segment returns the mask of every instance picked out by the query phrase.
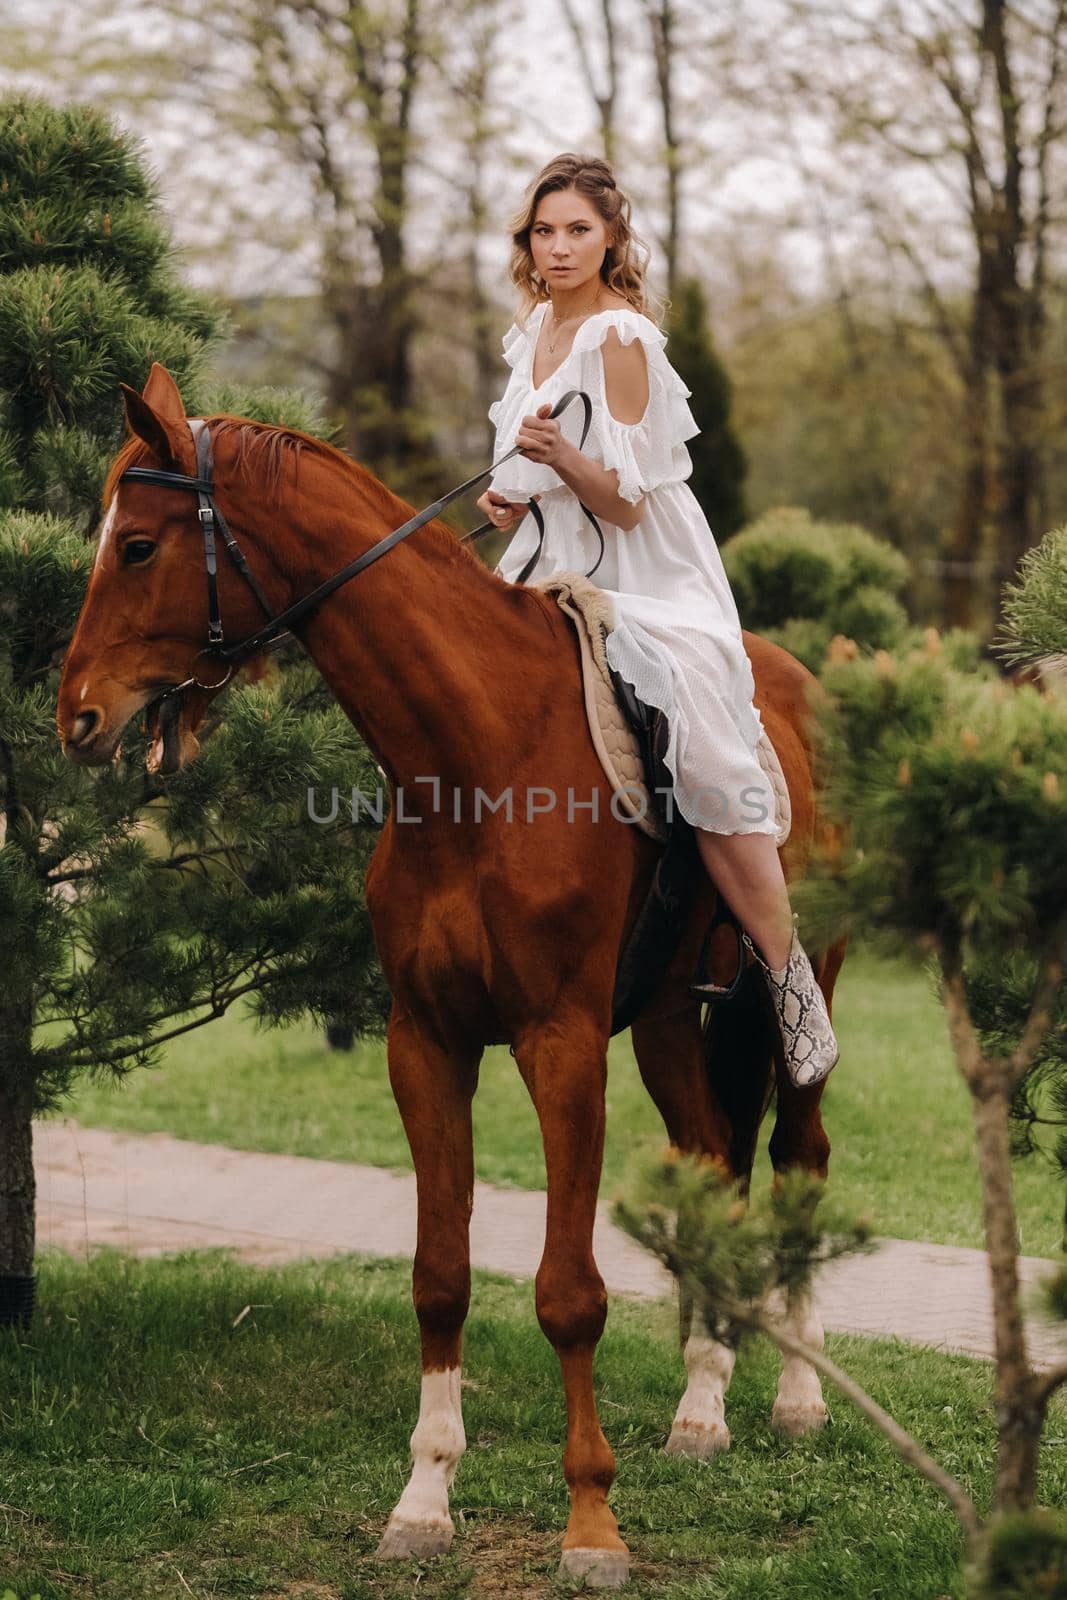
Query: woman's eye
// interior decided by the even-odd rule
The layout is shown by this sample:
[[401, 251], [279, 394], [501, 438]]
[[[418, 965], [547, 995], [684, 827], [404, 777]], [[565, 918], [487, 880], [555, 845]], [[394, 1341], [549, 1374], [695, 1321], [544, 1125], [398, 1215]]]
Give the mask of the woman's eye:
[[123, 549], [122, 557], [124, 565], [131, 565], [142, 564], [150, 560], [156, 549], [154, 541], [143, 539], [135, 539], [127, 542]]

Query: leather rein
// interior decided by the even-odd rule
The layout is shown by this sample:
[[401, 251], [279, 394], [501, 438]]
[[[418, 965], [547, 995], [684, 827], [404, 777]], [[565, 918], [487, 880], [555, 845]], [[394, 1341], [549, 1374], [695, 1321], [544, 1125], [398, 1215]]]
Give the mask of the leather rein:
[[[165, 689], [158, 699], [165, 700], [192, 687], [211, 691], [223, 687], [238, 667], [262, 650], [278, 648], [292, 637], [292, 627], [329, 596], [440, 514], [448, 505], [495, 472], [504, 463], [520, 452], [518, 445], [486, 469], [457, 486], [379, 541], [281, 613], [274, 613], [214, 498], [215, 486], [211, 435], [206, 421], [187, 418], [196, 448], [196, 476], [132, 465], [122, 473], [119, 481], [128, 480], [195, 492], [203, 539], [208, 597], [208, 642], [193, 660], [206, 655], [227, 669], [218, 683], [203, 684], [194, 673], [184, 682]], [[226, 645], [218, 595], [217, 574], [217, 532], [242, 578], [251, 590], [268, 621], [258, 631], [238, 643]], [[579, 449], [584, 445], [591, 424], [592, 404], [587, 392], [569, 389], [557, 402], [549, 416], [556, 419], [575, 398], [582, 402], [584, 413]], [[538, 546], [515, 581], [523, 584], [541, 557], [545, 536], [544, 517], [535, 499], [526, 503], [539, 529]], [[600, 565], [605, 549], [603, 534], [594, 516], [584, 504], [580, 507], [598, 534], [600, 554], [587, 576], [592, 576]], [[461, 538], [463, 543], [496, 529], [489, 520]]]

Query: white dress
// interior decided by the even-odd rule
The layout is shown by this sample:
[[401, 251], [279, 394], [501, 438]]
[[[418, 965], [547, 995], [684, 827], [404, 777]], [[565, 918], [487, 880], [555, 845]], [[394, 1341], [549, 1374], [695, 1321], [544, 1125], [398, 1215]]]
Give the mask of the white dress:
[[[533, 355], [548, 301], [531, 312], [525, 332], [514, 323], [503, 339], [503, 353], [512, 370], [504, 395], [488, 411], [496, 426], [495, 460], [512, 449], [521, 420], [574, 387], [588, 392], [593, 406], [592, 424], [582, 453], [619, 473], [619, 495], [634, 504], [645, 495], [640, 522], [628, 532], [599, 517], [606, 550], [592, 581], [612, 597], [616, 624], [606, 643], [609, 662], [643, 700], [666, 713], [670, 734], [665, 761], [674, 778], [676, 807], [695, 826], [722, 833], [776, 832], [774, 798], [754, 751], [762, 732], [750, 664], [744, 648], [736, 605], [712, 531], [686, 480], [693, 467], [684, 442], [699, 431], [686, 401], [691, 392], [665, 358], [666, 337], [647, 316], [627, 307], [595, 313], [579, 326], [569, 355], [541, 386], [533, 386]], [[529, 583], [563, 570], [587, 573], [597, 559], [600, 544], [575, 495], [552, 468], [518, 455], [497, 469], [490, 487], [519, 501], [537, 494], [546, 525], [543, 552]], [[639, 337], [648, 360], [649, 401], [640, 423], [618, 422], [607, 407], [601, 344], [612, 326], [626, 345]], [[537, 527], [529, 514], [522, 519], [496, 571], [513, 582], [537, 547]], [[559, 418], [563, 436], [578, 445], [584, 409], [576, 399]]]

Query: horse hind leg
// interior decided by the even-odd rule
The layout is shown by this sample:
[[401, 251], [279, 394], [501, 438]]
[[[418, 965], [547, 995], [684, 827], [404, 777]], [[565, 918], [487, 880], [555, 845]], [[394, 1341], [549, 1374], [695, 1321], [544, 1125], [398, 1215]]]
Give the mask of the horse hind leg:
[[[722, 1108], [731, 1128], [730, 1167], [747, 1190], [756, 1154], [760, 1127], [777, 1089], [775, 1126], [770, 1143], [770, 1155], [776, 1175], [796, 1166], [825, 1178], [830, 1147], [818, 1112], [823, 1088], [796, 1089], [786, 1074], [773, 1003], [757, 970], [750, 962], [736, 1000], [710, 1008], [704, 1032], [704, 1058], [711, 1091]], [[828, 1416], [818, 1375], [810, 1363], [796, 1356], [785, 1356], [770, 1420], [773, 1430], [793, 1439], [824, 1426]], [[817, 1350], [823, 1347], [823, 1329], [814, 1297], [808, 1292], [777, 1298], [776, 1313], [785, 1327]], [[825, 955], [814, 970], [829, 1004], [844, 950], [843, 944]]]
[[[682, 1151], [710, 1158], [732, 1176], [747, 1182], [759, 1121], [766, 1103], [770, 1055], [757, 1052], [751, 1073], [726, 1074], [718, 1063], [730, 1053], [728, 1048], [708, 1052], [711, 1030], [719, 1031], [713, 1015], [706, 1030], [701, 1028], [699, 1003], [688, 994], [688, 983], [708, 918], [702, 906], [659, 993], [632, 1026], [632, 1040], [642, 1078], [663, 1119], [670, 1141]], [[735, 1350], [711, 1336], [703, 1324], [694, 1329], [694, 1308], [684, 1290], [679, 1295], [679, 1331], [688, 1382], [676, 1412], [666, 1448], [668, 1454], [705, 1459], [729, 1449], [731, 1438], [725, 1415], [725, 1399], [735, 1364]], [[745, 1030], [729, 1024], [744, 1042]], [[744, 1005], [741, 997], [726, 1010]]]
[[730, 1449], [731, 1436], [725, 1415], [725, 1398], [732, 1377], [736, 1356], [732, 1348], [708, 1334], [706, 1330], [693, 1331], [693, 1309], [683, 1292], [680, 1296], [679, 1318], [687, 1384], [673, 1420], [665, 1451], [670, 1455], [704, 1460]]
[[[820, 1105], [824, 1084], [811, 1089], [796, 1089], [781, 1066], [778, 1073], [777, 1117], [769, 1148], [777, 1181], [786, 1171], [798, 1168], [825, 1179], [831, 1147], [821, 1120]], [[828, 1418], [819, 1375], [804, 1358], [786, 1354], [771, 1418], [772, 1429], [786, 1437], [797, 1438], [824, 1426]], [[780, 1319], [788, 1330], [816, 1350], [823, 1349], [824, 1331], [814, 1296], [807, 1290], [782, 1298], [779, 1310]], [[844, 958], [847, 941], [840, 940], [812, 963], [815, 975], [830, 1011], [835, 982]]]
[[[783, 1437], [796, 1439], [825, 1426], [828, 1416], [819, 1376], [814, 1367], [802, 1357], [784, 1352], [782, 1371], [771, 1416], [771, 1428]], [[824, 1343], [824, 1330], [816, 1304], [810, 1292], [804, 1291], [784, 1298], [780, 1305], [777, 1319], [785, 1329], [814, 1349], [821, 1351]]]

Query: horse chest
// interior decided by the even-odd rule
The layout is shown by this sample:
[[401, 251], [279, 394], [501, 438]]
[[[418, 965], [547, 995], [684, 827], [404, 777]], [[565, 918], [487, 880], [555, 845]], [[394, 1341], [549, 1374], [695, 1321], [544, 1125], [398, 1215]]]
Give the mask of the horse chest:
[[379, 950], [390, 984], [429, 990], [464, 974], [484, 978], [487, 958], [486, 937], [480, 910], [474, 870], [439, 872], [431, 861], [395, 849], [381, 848], [375, 854], [366, 878], [367, 902]]

